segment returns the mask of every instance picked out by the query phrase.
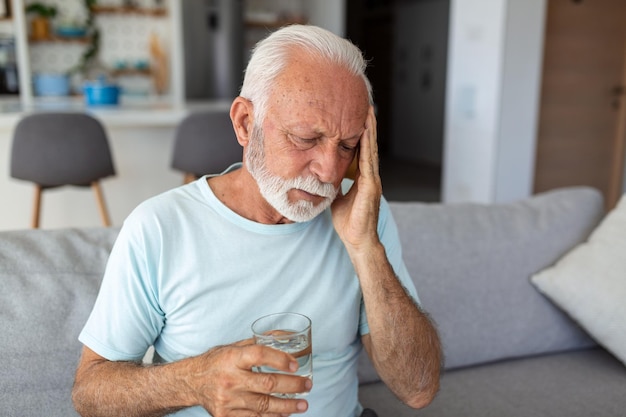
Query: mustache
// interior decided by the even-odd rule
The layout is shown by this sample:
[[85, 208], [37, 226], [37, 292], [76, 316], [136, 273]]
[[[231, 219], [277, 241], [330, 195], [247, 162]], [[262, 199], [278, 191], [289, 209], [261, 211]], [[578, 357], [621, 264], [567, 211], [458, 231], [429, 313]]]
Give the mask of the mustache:
[[312, 176], [308, 176], [306, 177], [299, 177], [287, 180], [289, 187], [292, 188], [301, 190], [311, 194], [317, 195], [322, 197], [334, 199], [338, 193], [338, 189], [332, 183], [324, 183]]

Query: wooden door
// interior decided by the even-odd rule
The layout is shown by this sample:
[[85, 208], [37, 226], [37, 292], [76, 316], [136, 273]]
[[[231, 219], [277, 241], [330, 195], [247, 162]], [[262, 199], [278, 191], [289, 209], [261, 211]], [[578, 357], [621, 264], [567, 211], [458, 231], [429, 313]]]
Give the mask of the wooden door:
[[534, 186], [535, 192], [571, 185], [588, 185], [598, 188], [604, 195], [607, 210], [612, 208], [621, 194], [624, 156], [624, 122], [626, 115], [625, 79], [626, 37], [626, 0], [548, 0], [543, 75]]

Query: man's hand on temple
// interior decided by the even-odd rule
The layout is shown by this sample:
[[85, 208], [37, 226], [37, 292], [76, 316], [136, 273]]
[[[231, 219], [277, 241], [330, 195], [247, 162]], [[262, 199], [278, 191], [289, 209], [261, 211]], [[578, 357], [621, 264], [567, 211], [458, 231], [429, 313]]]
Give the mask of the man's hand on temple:
[[382, 192], [382, 185], [379, 173], [379, 167], [377, 143], [376, 120], [373, 107], [370, 107], [364, 132], [359, 142], [358, 167], [354, 184], [346, 195], [338, 196], [332, 206], [332, 212], [334, 227], [349, 251], [351, 249], [378, 242], [377, 227], [379, 208]]

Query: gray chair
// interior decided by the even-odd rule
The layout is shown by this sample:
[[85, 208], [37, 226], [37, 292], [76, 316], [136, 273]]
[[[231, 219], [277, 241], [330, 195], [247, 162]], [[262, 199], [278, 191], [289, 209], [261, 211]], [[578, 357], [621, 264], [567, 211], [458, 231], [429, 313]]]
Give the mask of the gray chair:
[[103, 224], [110, 227], [110, 220], [99, 181], [103, 178], [116, 175], [106, 133], [100, 122], [87, 114], [74, 112], [43, 112], [27, 115], [19, 121], [14, 131], [11, 155], [10, 175], [14, 178], [29, 181], [35, 183], [35, 194], [33, 214], [31, 224], [33, 228], [39, 228], [42, 192], [47, 189], [68, 185], [79, 186], [90, 186], [94, 191]]
[[190, 114], [182, 120], [176, 128], [172, 156], [171, 167], [184, 173], [184, 183], [190, 182], [206, 174], [216, 174], [222, 172], [232, 164], [242, 160], [242, 148], [237, 141], [228, 111], [219, 112], [209, 111], [203, 111]]

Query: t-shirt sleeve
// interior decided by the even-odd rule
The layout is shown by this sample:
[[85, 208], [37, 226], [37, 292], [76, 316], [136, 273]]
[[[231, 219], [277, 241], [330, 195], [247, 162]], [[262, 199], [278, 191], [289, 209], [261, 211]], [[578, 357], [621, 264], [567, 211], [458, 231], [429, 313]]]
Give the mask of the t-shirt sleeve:
[[140, 360], [158, 336], [164, 323], [164, 315], [159, 306], [156, 291], [157, 272], [154, 265], [158, 265], [158, 250], [159, 242], [158, 233], [150, 232], [151, 228], [145, 226], [140, 220], [146, 216], [138, 216], [136, 210], [125, 222], [115, 243], [109, 258], [100, 290], [93, 309], [79, 337], [80, 341], [95, 352], [109, 360]]

